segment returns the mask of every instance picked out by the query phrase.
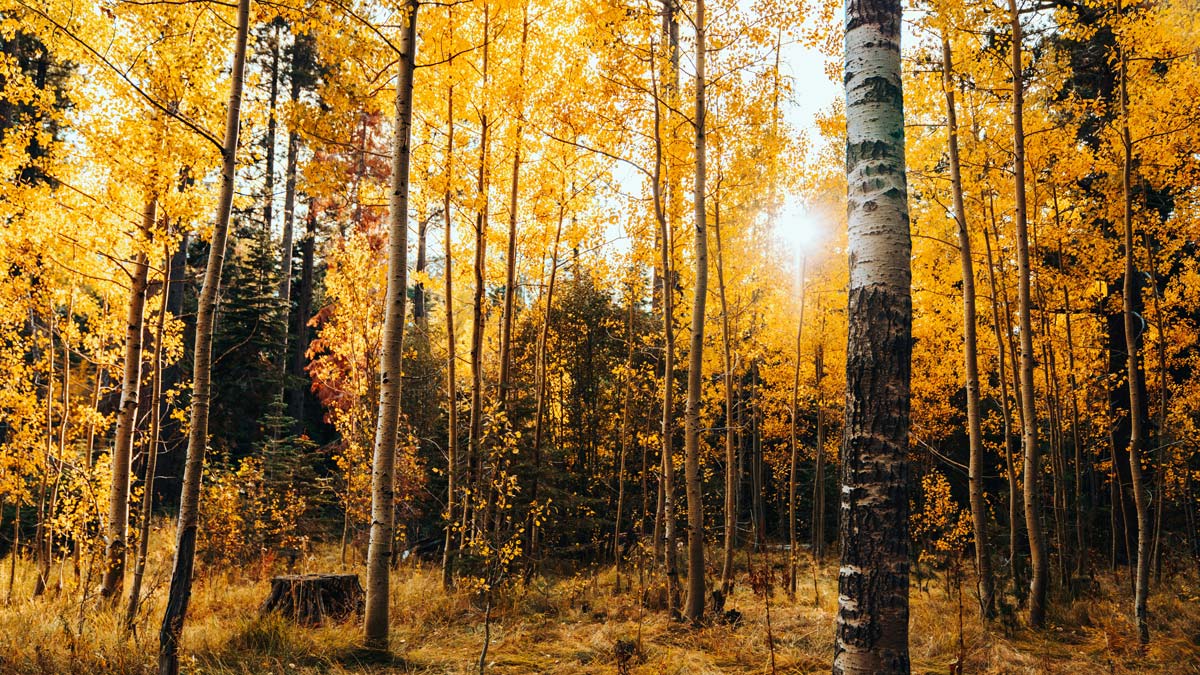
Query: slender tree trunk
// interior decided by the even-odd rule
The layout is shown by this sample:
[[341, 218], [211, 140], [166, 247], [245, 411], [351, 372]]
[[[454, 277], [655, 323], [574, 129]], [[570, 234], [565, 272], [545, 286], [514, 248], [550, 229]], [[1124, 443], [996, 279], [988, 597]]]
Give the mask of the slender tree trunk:
[[169, 249], [165, 254], [161, 305], [158, 314], [155, 331], [155, 340], [152, 365], [151, 401], [149, 410], [151, 429], [146, 451], [142, 509], [138, 545], [133, 576], [130, 588], [125, 623], [126, 629], [133, 630], [140, 601], [141, 587], [145, 572], [153, 512], [154, 487], [160, 443], [162, 373], [163, 353], [163, 338], [165, 334], [165, 318], [169, 310], [167, 300], [171, 281], [169, 272], [171, 255]]
[[412, 120], [413, 84], [417, 43], [417, 1], [409, 0], [404, 8], [404, 26], [400, 48], [395, 107], [395, 125], [389, 206], [388, 282], [380, 364], [379, 410], [372, 462], [372, 510], [367, 566], [366, 596], [364, 622], [365, 642], [369, 649], [384, 651], [388, 649], [389, 621], [390, 561], [393, 554], [394, 502], [394, 469], [401, 403], [404, 328], [407, 294], [407, 250], [410, 144]]
[[1122, 167], [1124, 276], [1123, 289], [1123, 311], [1127, 358], [1127, 379], [1130, 401], [1129, 419], [1130, 425], [1129, 465], [1138, 527], [1137, 553], [1134, 598], [1134, 611], [1140, 642], [1146, 645], [1149, 641], [1147, 610], [1152, 526], [1148, 491], [1143, 477], [1142, 456], [1145, 451], [1145, 432], [1143, 426], [1145, 403], [1142, 398], [1140, 359], [1140, 318], [1135, 311], [1140, 304], [1134, 246], [1132, 202], [1133, 144], [1128, 123], [1127, 56], [1123, 48], [1120, 55], [1120, 88], [1121, 138], [1123, 153]]
[[269, 238], [273, 229], [273, 211], [275, 196], [275, 151], [277, 127], [276, 111], [277, 107], [279, 78], [278, 74], [280, 55], [278, 28], [272, 28], [269, 43], [271, 58], [271, 67], [267, 116], [267, 129], [264, 144], [265, 148], [265, 160], [263, 216], [263, 225]]
[[[534, 509], [540, 508], [539, 497], [540, 480], [542, 471], [542, 450], [545, 434], [548, 337], [558, 265], [559, 248], [565, 215], [565, 193], [564, 202], [560, 202], [555, 237], [552, 249], [550, 274], [545, 301], [543, 321], [538, 339], [536, 362], [537, 374], [533, 457], [534, 467], [531, 491], [531, 504]], [[530, 549], [531, 555], [537, 551], [540, 518], [536, 516], [530, 526]]]
[[[294, 229], [297, 171], [299, 144], [299, 137], [294, 122], [288, 132], [285, 177], [285, 195], [280, 274], [280, 286], [279, 295], [285, 309], [290, 309], [294, 247]], [[297, 104], [300, 92], [299, 82], [293, 73], [291, 86], [290, 99], [293, 106]]]
[[[471, 390], [469, 432], [469, 478], [473, 498], [476, 502], [481, 490], [486, 491], [484, 461], [481, 444], [482, 426], [483, 365], [482, 358], [485, 321], [484, 301], [486, 274], [486, 253], [488, 218], [487, 193], [487, 161], [489, 149], [489, 126], [487, 113], [484, 109], [480, 114], [480, 137], [477, 193], [480, 203], [476, 217], [475, 230], [474, 290], [471, 353]], [[490, 22], [489, 5], [485, 4], [484, 40], [483, 47], [483, 89], [487, 91], [490, 36]], [[481, 523], [479, 504], [468, 504], [472, 512], [471, 540], [478, 534]]]
[[[90, 407], [90, 411], [99, 411], [100, 398], [106, 377], [107, 370], [100, 361], [100, 355], [102, 351], [102, 345], [98, 344], [93, 357], [96, 364]], [[89, 415], [86, 430], [86, 448], [85, 465], [89, 473], [94, 463], [96, 432], [95, 415]]]
[[631, 430], [631, 399], [634, 386], [633, 373], [634, 339], [633, 328], [635, 297], [635, 282], [631, 281], [629, 287], [629, 298], [626, 330], [627, 352], [625, 367], [625, 384], [617, 481], [617, 501], [614, 516], [613, 543], [613, 551], [615, 570], [615, 592], [619, 593], [621, 586], [622, 554], [620, 542], [622, 514], [624, 506], [625, 492], [626, 459], [628, 454]]
[[714, 231], [716, 240], [718, 289], [721, 308], [721, 336], [724, 371], [723, 384], [725, 411], [725, 463], [724, 532], [721, 591], [727, 599], [733, 590], [734, 557], [737, 535], [737, 449], [735, 443], [734, 396], [734, 362], [724, 270], [724, 251], [720, 226], [720, 201], [718, 192], [714, 212]]
[[[798, 404], [802, 349], [802, 341], [804, 322], [806, 259], [802, 258], [799, 275], [800, 294], [799, 299], [799, 317], [796, 334], [795, 347], [795, 362], [790, 411], [790, 449], [788, 501], [789, 552], [788, 575], [788, 596], [794, 598], [797, 586], [796, 573], [799, 543], [797, 527], [798, 454], [799, 450], [797, 438]], [[816, 525], [815, 519], [813, 523], [814, 533]], [[814, 515], [816, 510], [814, 501]]]
[[1074, 576], [1082, 576], [1086, 570], [1088, 553], [1085, 537], [1083, 487], [1083, 459], [1082, 438], [1080, 432], [1080, 418], [1077, 393], [1078, 389], [1075, 366], [1072, 313], [1069, 291], [1064, 283], [1063, 291], [1068, 361], [1068, 382], [1070, 389], [1070, 400], [1072, 419], [1072, 440], [1074, 455], [1074, 498], [1076, 541], [1077, 554], [1075, 558]]
[[1008, 487], [1009, 543], [1010, 570], [1013, 594], [1021, 598], [1020, 543], [1020, 532], [1019, 502], [1021, 494], [1015, 467], [1015, 457], [1017, 453], [1016, 438], [1012, 431], [1011, 411], [1008, 390], [1008, 376], [1006, 372], [1006, 357], [1007, 347], [1003, 335], [1007, 322], [1001, 324], [999, 294], [991, 245], [987, 229], [984, 228], [984, 240], [987, 257], [992, 304], [993, 326], [997, 343], [998, 375], [1001, 391], [1000, 400]]
[[454, 154], [454, 86], [450, 85], [447, 98], [447, 140], [445, 178], [443, 197], [444, 239], [444, 267], [446, 331], [447, 339], [447, 364], [446, 387], [448, 427], [447, 434], [448, 460], [447, 467], [448, 484], [447, 489], [445, 539], [442, 568], [444, 588], [450, 588], [453, 581], [453, 536], [456, 528], [455, 513], [459, 477], [458, 416], [456, 370], [457, 350], [454, 314], [452, 231], [453, 158]]
[[196, 544], [201, 478], [208, 439], [208, 419], [211, 396], [211, 377], [212, 345], [217, 295], [225, 252], [236, 174], [236, 158], [250, 7], [250, 0], [238, 0], [236, 39], [223, 150], [222, 181], [208, 261], [198, 302], [189, 436], [177, 528], [178, 538], [169, 592], [161, 628], [158, 661], [159, 675], [179, 675], [179, 644], [189, 603]]
[[694, 196], [695, 214], [695, 278], [689, 354], [688, 387], [685, 414], [685, 472], [688, 513], [688, 592], [685, 615], [693, 624], [698, 624], [703, 614], [705, 605], [704, 520], [699, 454], [700, 412], [702, 390], [704, 334], [708, 268], [706, 194], [706, 152], [705, 51], [705, 0], [696, 0], [694, 20], [696, 31], [695, 118], [695, 151], [696, 159]]
[[907, 674], [910, 669], [908, 646], [908, 589], [909, 585], [907, 467], [911, 366], [911, 245], [907, 207], [900, 52], [901, 5], [898, 0], [865, 0], [847, 5], [845, 42], [849, 248], [850, 272], [849, 281], [846, 412], [840, 528], [842, 550], [833, 674]]
[[[299, 138], [294, 119], [288, 129], [285, 174], [284, 212], [281, 253], [279, 296], [285, 318], [290, 314], [292, 302], [292, 277], [294, 250], [294, 233], [296, 188]], [[287, 324], [282, 332], [280, 375], [280, 390], [283, 403], [293, 403], [296, 397], [288, 395], [289, 388], [288, 375], [290, 366], [288, 359], [288, 329]], [[295, 59], [293, 55], [290, 89], [290, 102], [294, 108], [297, 104], [300, 92], [299, 80], [297, 77]], [[289, 412], [301, 429], [303, 425], [294, 407], [290, 407]]]
[[1163, 311], [1155, 258], [1148, 233], [1143, 231], [1143, 243], [1147, 257], [1147, 267], [1154, 305], [1154, 311], [1158, 326], [1156, 348], [1159, 376], [1159, 394], [1157, 420], [1157, 448], [1155, 452], [1156, 465], [1154, 494], [1160, 495], [1154, 503], [1154, 533], [1152, 559], [1157, 583], [1161, 582], [1162, 571], [1161, 540], [1163, 514], [1166, 506], [1165, 477], [1167, 463], [1164, 455], [1169, 452], [1170, 442], [1170, 435], [1167, 430], [1168, 403], [1169, 393], [1166, 348], [1166, 317]]
[[[662, 296], [664, 329], [663, 401], [662, 412], [662, 519], [665, 548], [664, 555], [667, 584], [668, 612], [673, 616], [678, 614], [678, 585], [675, 480], [675, 469], [673, 453], [674, 415], [674, 371], [675, 365], [674, 308], [675, 276], [673, 266], [673, 225], [671, 221], [673, 173], [663, 146], [659, 104], [656, 100], [655, 125], [656, 155], [655, 174], [656, 196], [659, 225], [661, 231], [663, 282]], [[679, 47], [677, 15], [678, 8], [674, 0], [663, 0], [663, 31], [666, 38], [671, 79], [664, 84], [666, 101], [672, 102], [678, 89], [679, 65]]]
[[[53, 442], [54, 380], [55, 371], [54, 332], [53, 322], [55, 313], [52, 302], [47, 312], [46, 327], [47, 346], [46, 355], [47, 374], [46, 391], [45, 440], [43, 458], [43, 468], [39, 482], [33, 547], [37, 566], [33, 596], [40, 597], [45, 591], [49, 580], [52, 535], [49, 526], [50, 509], [48, 509], [49, 479], [52, 464]], [[31, 333], [34, 325], [31, 312], [29, 323]], [[62, 467], [56, 468], [60, 476]]]
[[[824, 351], [824, 338], [817, 343], [814, 364], [815, 413], [817, 428], [814, 469], [812, 517], [812, 536], [811, 547], [814, 564], [822, 560], [826, 541], [825, 534], [825, 511], [826, 507], [825, 484], [825, 454], [826, 430], [823, 403]], [[822, 336], [824, 333], [824, 320], [822, 319]]]
[[309, 321], [311, 317], [315, 260], [315, 243], [317, 231], [317, 219], [314, 207], [314, 203], [310, 200], [305, 233], [300, 240], [301, 273], [296, 294], [296, 342], [293, 353], [292, 375], [300, 380], [300, 384], [290, 389], [290, 413], [301, 425], [305, 417], [305, 404], [307, 389], [305, 370], [307, 359], [306, 353], [309, 345]]
[[[135, 255], [127, 316], [123, 382], [116, 434], [112, 456], [112, 476], [110, 486], [106, 563], [100, 594], [107, 598], [119, 598], [123, 589], [126, 560], [132, 444], [137, 418], [141, 382], [143, 347], [143, 324], [148, 272], [147, 254], [139, 250]], [[156, 220], [156, 199], [149, 197], [143, 212], [142, 232], [148, 238]]]
[[[524, 111], [520, 108], [514, 134], [514, 151], [511, 175], [511, 184], [506, 260], [506, 270], [503, 312], [501, 324], [500, 365], [499, 383], [500, 398], [506, 414], [511, 414], [509, 409], [512, 333], [516, 280], [517, 258], [517, 233], [520, 175], [522, 157], [521, 150], [523, 135]], [[529, 28], [528, 3], [525, 3], [521, 39], [521, 50], [518, 82], [524, 82], [526, 56]]]
[[1031, 310], [1031, 267], [1026, 213], [1025, 178], [1025, 140], [1023, 127], [1022, 32], [1016, 0], [1009, 0], [1010, 19], [1012, 35], [1013, 112], [1015, 217], [1018, 266], [1018, 311], [1020, 342], [1020, 401], [1022, 409], [1024, 464], [1024, 503], [1026, 527], [1028, 534], [1032, 571], [1029, 602], [1029, 623], [1036, 628], [1042, 626], [1045, 619], [1048, 572], [1048, 557], [1040, 517], [1041, 502], [1039, 489], [1040, 459], [1035, 399], [1034, 368]]
[[983, 492], [983, 447], [981, 425], [974, 265], [963, 197], [958, 144], [958, 126], [955, 104], [952, 55], [949, 39], [942, 37], [944, 87], [949, 134], [949, 152], [954, 211], [957, 224], [963, 282], [962, 287], [963, 306], [965, 382], [970, 453], [969, 466], [969, 494], [974, 536], [979, 599], [982, 616], [986, 619], [992, 618], [995, 611], [992, 562], [987, 530], [987, 509]]

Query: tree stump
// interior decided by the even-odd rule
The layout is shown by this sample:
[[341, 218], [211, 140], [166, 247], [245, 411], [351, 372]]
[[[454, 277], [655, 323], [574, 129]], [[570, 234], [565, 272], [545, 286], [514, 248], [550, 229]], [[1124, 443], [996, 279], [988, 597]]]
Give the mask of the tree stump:
[[308, 574], [280, 576], [271, 579], [271, 592], [260, 608], [260, 616], [274, 611], [301, 625], [312, 627], [319, 626], [327, 619], [339, 622], [345, 621], [353, 615], [361, 615], [364, 607], [364, 590], [355, 574]]

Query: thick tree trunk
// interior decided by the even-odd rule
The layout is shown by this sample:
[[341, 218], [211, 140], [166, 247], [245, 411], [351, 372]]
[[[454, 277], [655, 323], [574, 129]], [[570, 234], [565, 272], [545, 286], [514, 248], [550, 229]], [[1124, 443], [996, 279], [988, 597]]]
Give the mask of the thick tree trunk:
[[447, 142], [444, 193], [443, 191], [445, 315], [447, 342], [446, 404], [448, 421], [447, 438], [448, 457], [447, 466], [447, 489], [445, 539], [442, 566], [442, 580], [444, 588], [450, 588], [453, 582], [454, 563], [453, 558], [453, 543], [456, 526], [455, 513], [459, 477], [458, 415], [456, 374], [457, 348], [454, 315], [453, 276], [453, 236], [451, 203], [453, 191], [454, 121], [454, 85], [449, 88], [447, 100]]
[[1013, 113], [1015, 218], [1018, 265], [1018, 311], [1020, 342], [1020, 401], [1022, 412], [1024, 463], [1024, 501], [1026, 528], [1028, 533], [1032, 573], [1030, 585], [1029, 620], [1032, 626], [1039, 627], [1044, 623], [1048, 572], [1048, 555], [1040, 518], [1040, 456], [1035, 402], [1034, 363], [1031, 310], [1031, 268], [1026, 211], [1025, 180], [1025, 140], [1023, 127], [1022, 32], [1016, 0], [1009, 0], [1010, 19], [1012, 34]]
[[372, 464], [372, 511], [368, 553], [364, 632], [365, 644], [369, 649], [383, 651], [388, 650], [390, 582], [390, 562], [393, 554], [394, 502], [395, 479], [394, 471], [401, 402], [404, 327], [407, 295], [407, 251], [410, 145], [412, 119], [413, 83], [417, 43], [417, 1], [409, 0], [404, 8], [404, 26], [400, 48], [395, 105], [395, 127], [393, 144], [389, 214], [388, 281], [381, 351], [379, 408]]
[[974, 265], [963, 197], [958, 141], [958, 126], [955, 104], [952, 55], [949, 39], [943, 37], [943, 73], [949, 136], [948, 140], [954, 212], [957, 223], [963, 284], [962, 289], [963, 306], [965, 382], [970, 454], [969, 461], [969, 496], [974, 536], [979, 599], [982, 616], [991, 619], [995, 611], [992, 560], [987, 530], [987, 509], [983, 492], [983, 446], [981, 425]]
[[1134, 245], [1132, 205], [1133, 144], [1128, 123], [1127, 55], [1123, 49], [1120, 56], [1120, 88], [1121, 138], [1123, 153], [1122, 171], [1124, 280], [1123, 285], [1123, 311], [1127, 358], [1127, 377], [1130, 407], [1130, 429], [1129, 462], [1137, 521], [1137, 551], [1134, 598], [1134, 610], [1140, 643], [1149, 643], [1147, 608], [1152, 527], [1149, 497], [1143, 476], [1142, 457], [1145, 450], [1145, 432], [1143, 426], [1145, 403], [1142, 397], [1140, 358], [1140, 319], [1135, 310], [1140, 304]]
[[140, 593], [146, 567], [153, 510], [154, 488], [160, 444], [162, 374], [163, 352], [163, 338], [165, 334], [165, 320], [168, 312], [167, 299], [171, 281], [169, 272], [170, 252], [165, 254], [162, 299], [156, 323], [152, 366], [151, 403], [149, 410], [151, 428], [146, 450], [142, 508], [137, 552], [133, 576], [130, 588], [125, 621], [126, 628], [133, 630], [140, 601]]
[[911, 366], [911, 300], [910, 241], [904, 160], [903, 105], [899, 46], [902, 8], [898, 0], [864, 0], [847, 4], [845, 37], [849, 246], [850, 276], [849, 281], [846, 412], [840, 528], [842, 556], [833, 674], [908, 674], [908, 589], [909, 585], [907, 467]]
[[211, 396], [212, 345], [217, 295], [225, 252], [236, 174], [236, 159], [249, 19], [250, 0], [238, 0], [237, 29], [223, 150], [222, 181], [208, 261], [198, 302], [189, 436], [177, 528], [178, 538], [169, 592], [161, 628], [158, 661], [159, 675], [177, 675], [179, 671], [179, 644], [190, 598], [197, 532], [201, 478], [208, 439], [208, 419]]
[[[124, 365], [121, 398], [111, 463], [112, 476], [110, 486], [106, 562], [101, 588], [101, 595], [108, 598], [119, 598], [123, 589], [126, 560], [132, 444], [137, 418], [141, 385], [145, 301], [149, 266], [146, 254], [138, 250], [133, 263], [126, 327]], [[156, 219], [156, 199], [149, 197], [143, 211], [142, 234], [149, 238]]]

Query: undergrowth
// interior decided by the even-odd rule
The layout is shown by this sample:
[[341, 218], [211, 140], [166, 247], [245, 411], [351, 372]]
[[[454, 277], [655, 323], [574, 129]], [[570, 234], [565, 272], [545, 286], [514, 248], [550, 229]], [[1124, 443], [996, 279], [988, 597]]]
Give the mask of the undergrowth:
[[[359, 647], [360, 629], [354, 622], [303, 629], [275, 615], [259, 616], [258, 606], [267, 595], [270, 575], [284, 572], [282, 563], [264, 560], [227, 568], [199, 569], [184, 638], [184, 672], [218, 675], [278, 673], [284, 675], [398, 673], [475, 674], [483, 635], [483, 605], [469, 591], [443, 592], [437, 567], [420, 563], [404, 565], [393, 574], [393, 656], [383, 660]], [[613, 673], [648, 674], [769, 673], [772, 647], [768, 644], [763, 595], [755, 593], [744, 570], [726, 607], [741, 613], [736, 619], [695, 628], [671, 621], [662, 610], [642, 608], [636, 572], [615, 594], [613, 570], [609, 567], [573, 575], [520, 581], [495, 596], [487, 672], [497, 674], [541, 673], [554, 674]], [[1055, 598], [1044, 630], [1025, 628], [1020, 613], [1006, 614], [984, 631], [968, 583], [962, 594], [963, 630], [960, 648], [958, 589], [939, 576], [911, 590], [911, 653], [914, 673], [949, 673], [961, 658], [963, 674], [1200, 674], [1200, 586], [1193, 575], [1166, 577], [1151, 596], [1152, 644], [1140, 649], [1130, 617], [1126, 575], [1105, 575], [1086, 599]], [[123, 627], [123, 604], [111, 605], [91, 591], [82, 593], [70, 560], [58, 570], [46, 597], [31, 599], [34, 568], [30, 561], [18, 560], [11, 599], [0, 605], [0, 675], [139, 675], [153, 672], [170, 561], [162, 545], [155, 549], [147, 577], [149, 598], [132, 633]], [[769, 597], [776, 673], [828, 673], [836, 608], [836, 564], [832, 560], [815, 571], [808, 565], [794, 600], [776, 583]], [[321, 549], [297, 562], [294, 572], [339, 571], [336, 549]], [[7, 590], [9, 560], [0, 565], [0, 589]]]

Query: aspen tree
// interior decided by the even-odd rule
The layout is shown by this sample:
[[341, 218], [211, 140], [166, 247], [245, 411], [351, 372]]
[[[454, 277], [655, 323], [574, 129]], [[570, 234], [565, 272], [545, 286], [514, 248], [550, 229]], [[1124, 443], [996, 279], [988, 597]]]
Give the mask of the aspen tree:
[[196, 322], [190, 426], [177, 529], [177, 543], [168, 598], [161, 627], [158, 660], [159, 675], [177, 675], [179, 671], [179, 646], [190, 598], [197, 537], [201, 478], [208, 441], [208, 417], [211, 400], [211, 370], [217, 294], [224, 258], [236, 177], [238, 139], [249, 20], [250, 0], [239, 0], [237, 7], [237, 26], [224, 142], [222, 148], [222, 179], [209, 256], [198, 302]]
[[1040, 478], [1040, 454], [1036, 414], [1032, 328], [1031, 270], [1029, 240], [1026, 211], [1024, 106], [1022, 52], [1022, 32], [1016, 0], [1009, 0], [1009, 16], [1012, 34], [1011, 57], [1011, 71], [1013, 79], [1012, 112], [1012, 128], [1014, 143], [1014, 191], [1016, 240], [1018, 263], [1018, 315], [1020, 348], [1019, 379], [1023, 429], [1022, 440], [1024, 452], [1024, 503], [1026, 527], [1028, 534], [1032, 572], [1030, 583], [1029, 623], [1037, 628], [1044, 623], [1049, 564], [1040, 517], [1041, 498], [1038, 486]]
[[383, 651], [388, 650], [390, 583], [390, 564], [393, 553], [395, 462], [400, 416], [404, 330], [407, 293], [407, 251], [410, 143], [412, 121], [413, 89], [417, 43], [417, 1], [409, 0], [404, 6], [403, 31], [399, 46], [389, 210], [388, 276], [380, 364], [379, 404], [372, 463], [372, 488], [370, 537], [368, 551], [364, 622], [365, 644], [369, 649]]
[[[120, 406], [112, 456], [112, 476], [110, 484], [106, 562], [101, 588], [101, 595], [108, 598], [119, 598], [123, 589], [128, 528], [131, 460], [134, 428], [137, 419], [141, 381], [143, 353], [142, 349], [144, 310], [149, 267], [146, 254], [140, 250], [136, 253], [131, 275], [130, 295], [127, 313], [123, 379]], [[143, 210], [142, 233], [149, 236], [156, 218], [156, 199], [149, 197]]]
[[962, 292], [964, 332], [963, 348], [969, 443], [970, 448], [969, 469], [969, 495], [974, 537], [979, 601], [982, 614], [986, 619], [994, 615], [994, 585], [987, 528], [987, 511], [983, 493], [982, 475], [983, 467], [983, 446], [981, 424], [974, 265], [964, 203], [958, 143], [958, 125], [954, 91], [955, 86], [951, 46], [948, 38], [942, 37], [943, 88], [945, 92], [949, 155], [954, 215], [957, 226], [962, 274]]
[[849, 282], [846, 411], [840, 518], [841, 560], [833, 674], [907, 674], [910, 670], [908, 643], [909, 528], [907, 489], [911, 362], [911, 275], [900, 51], [902, 9], [899, 0], [864, 0], [847, 5], [845, 20], [846, 162], [847, 167], [850, 277]]

